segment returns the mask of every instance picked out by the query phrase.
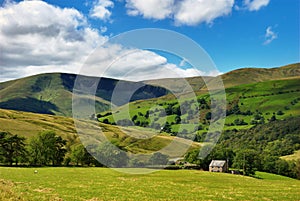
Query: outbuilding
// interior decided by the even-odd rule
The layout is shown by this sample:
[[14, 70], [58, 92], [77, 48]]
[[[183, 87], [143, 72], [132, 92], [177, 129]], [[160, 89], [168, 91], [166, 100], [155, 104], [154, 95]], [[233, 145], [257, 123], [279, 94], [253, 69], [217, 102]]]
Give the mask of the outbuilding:
[[226, 161], [224, 160], [212, 160], [209, 166], [209, 171], [212, 172], [228, 172], [228, 165]]

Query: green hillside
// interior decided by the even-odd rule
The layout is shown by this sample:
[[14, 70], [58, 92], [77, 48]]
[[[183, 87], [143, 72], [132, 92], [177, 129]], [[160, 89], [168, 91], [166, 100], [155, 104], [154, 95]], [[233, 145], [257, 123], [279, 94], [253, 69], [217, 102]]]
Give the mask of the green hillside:
[[182, 88], [185, 86], [183, 83], [188, 82], [194, 91], [203, 92], [207, 91], [206, 83], [213, 88], [214, 86], [218, 86], [220, 80], [222, 80], [223, 84], [226, 88], [245, 84], [249, 84], [274, 80], [293, 79], [300, 77], [300, 63], [295, 63], [297, 64], [293, 64], [281, 67], [271, 68], [243, 68], [231, 71], [222, 75], [218, 76], [218, 78], [204, 76], [202, 77], [193, 77], [184, 79], [178, 78], [169, 79], [151, 80], [144, 82], [152, 85], [165, 86], [174, 89], [174, 92], [180, 92], [187, 89]]
[[[29, 139], [42, 131], [48, 130], [52, 130], [65, 139], [72, 143], [72, 146], [81, 143], [72, 118], [44, 114], [40, 114], [0, 109], [0, 132], [7, 132], [28, 138]], [[178, 157], [175, 150], [184, 149], [190, 145], [190, 141], [182, 139], [176, 139], [171, 136], [163, 134], [158, 135], [150, 131], [144, 131], [133, 128], [125, 128], [121, 129], [118, 127], [104, 124], [100, 124], [96, 122], [91, 121], [89, 122], [80, 122], [86, 126], [91, 126], [90, 132], [87, 136], [99, 136], [97, 129], [101, 128], [107, 139], [114, 143], [114, 144], [131, 153], [151, 153], [160, 150], [168, 145], [172, 142], [175, 144], [174, 156], [171, 149], [167, 151], [172, 155], [169, 156]], [[191, 148], [191, 149], [200, 147], [200, 143], [193, 142]], [[145, 139], [136, 139], [137, 135], [145, 136]], [[81, 137], [84, 139], [85, 135]]]
[[[0, 108], [39, 113], [51, 114], [67, 116], [72, 116], [72, 93], [76, 75], [68, 74], [52, 73], [54, 74], [43, 74], [6, 82], [0, 84]], [[92, 102], [95, 98], [95, 106], [97, 112], [105, 111], [109, 109], [112, 95], [117, 84], [120, 92], [125, 94], [134, 89], [141, 88], [133, 94], [130, 101], [143, 100], [162, 96], [162, 100], [169, 100], [175, 97], [171, 95], [166, 95], [169, 93], [166, 89], [173, 89], [176, 93], [187, 92], [184, 83], [188, 83], [191, 87], [199, 95], [207, 93], [206, 83], [213, 87], [216, 79], [212, 77], [195, 77], [184, 79], [170, 79], [152, 80], [143, 82], [131, 82], [105, 78], [101, 78], [96, 91], [96, 96], [92, 94], [81, 95], [81, 101]], [[237, 70], [221, 75], [225, 88], [248, 84], [275, 80], [298, 79], [300, 75], [299, 63], [277, 68], [266, 69], [254, 68], [247, 68]], [[126, 104], [128, 101], [121, 93], [116, 100], [111, 102], [118, 106]], [[85, 81], [92, 82], [97, 82], [98, 78], [81, 76]]]
[[272, 80], [290, 79], [295, 78], [299, 78], [300, 74], [300, 62], [295, 64], [288, 65], [286, 66], [273, 68], [269, 69], [261, 68], [244, 68], [232, 71], [221, 76], [222, 79], [225, 87], [229, 87], [236, 86], [244, 84], [249, 84], [258, 82], [262, 82]]
[[[72, 116], [72, 98], [73, 86], [77, 75], [53, 73], [54, 74], [45, 74], [33, 76], [12, 81], [0, 83], [0, 108], [31, 112], [47, 114], [53, 114], [65, 116]], [[143, 87], [133, 95], [131, 101], [142, 99], [146, 99], [166, 95], [167, 91], [163, 88], [146, 85], [136, 82], [121, 81], [107, 78], [101, 78], [95, 94], [80, 94], [81, 101], [95, 101], [96, 112], [106, 111], [110, 106], [111, 98], [114, 88], [118, 84], [124, 88], [119, 89], [125, 93], [137, 87]], [[99, 78], [80, 76], [81, 80], [89, 82], [97, 82]], [[120, 98], [112, 104], [121, 105], [127, 103], [128, 101]]]
[[[263, 124], [278, 119], [284, 119], [293, 116], [300, 116], [300, 78], [289, 79], [275, 80], [242, 85], [226, 88], [227, 110], [227, 115], [225, 125], [225, 130], [232, 129], [246, 129], [258, 124]], [[167, 118], [167, 123], [172, 126], [168, 133], [176, 133], [186, 129], [188, 133], [198, 130], [198, 133], [202, 133], [208, 130], [210, 118], [208, 114], [210, 111], [210, 97], [206, 94], [197, 96], [198, 102], [197, 104], [200, 109], [200, 120], [189, 118], [189, 111], [193, 109], [197, 103], [192, 103], [191, 100], [187, 100], [181, 105], [173, 99], [166, 99], [166, 97], [129, 103], [130, 119], [127, 118], [128, 110], [125, 106], [115, 110], [115, 114], [119, 118], [115, 121], [113, 114], [105, 112], [98, 114], [99, 121], [112, 124], [127, 120], [131, 120], [136, 126], [150, 128], [155, 130], [165, 126], [163, 118]], [[187, 106], [186, 112], [182, 115], [178, 108], [183, 107], [183, 104]], [[181, 122], [176, 122], [176, 116], [180, 116]], [[178, 130], [177, 124], [181, 124], [181, 130]], [[199, 122], [199, 125], [195, 125], [195, 122]], [[200, 125], [201, 129], [195, 128]], [[166, 112], [165, 117], [162, 112]], [[130, 123], [126, 126], [132, 126]], [[151, 113], [150, 118], [148, 113]]]

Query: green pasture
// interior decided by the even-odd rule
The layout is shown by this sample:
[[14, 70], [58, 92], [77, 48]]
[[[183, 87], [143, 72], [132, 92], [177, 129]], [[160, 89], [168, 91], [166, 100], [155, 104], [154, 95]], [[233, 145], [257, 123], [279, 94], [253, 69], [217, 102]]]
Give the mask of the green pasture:
[[[257, 173], [257, 178], [221, 173], [212, 173], [195, 170], [165, 170], [156, 172], [149, 174], [127, 174], [104, 168], [8, 168], [2, 167], [0, 170], [0, 197], [4, 200], [31, 200], [35, 201], [52, 200], [94, 200], [92, 201], [104, 200], [204, 200], [299, 200], [300, 181], [280, 176], [264, 173]], [[33, 173], [35, 169], [39, 172], [37, 174]]]

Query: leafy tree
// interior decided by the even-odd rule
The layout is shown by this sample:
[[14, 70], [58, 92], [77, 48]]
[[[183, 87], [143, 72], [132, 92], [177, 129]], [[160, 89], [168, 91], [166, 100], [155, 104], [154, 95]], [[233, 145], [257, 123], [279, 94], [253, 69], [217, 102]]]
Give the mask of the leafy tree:
[[180, 124], [181, 122], [181, 118], [178, 114], [175, 118], [175, 124]]
[[0, 153], [3, 158], [4, 162], [8, 162], [11, 166], [15, 161], [16, 165], [18, 165], [18, 161], [24, 159], [26, 156], [25, 142], [25, 138], [17, 135], [11, 135], [10, 133], [2, 132], [0, 134], [0, 143], [1, 147], [0, 149]]
[[300, 159], [298, 159], [295, 164], [295, 168], [294, 169], [296, 177], [296, 178], [300, 179]]
[[275, 115], [272, 115], [271, 119], [270, 117], [270, 122], [275, 121], [277, 120]]
[[96, 156], [100, 163], [108, 167], [111, 167], [118, 168], [127, 166], [128, 160], [129, 159], [125, 151], [122, 150], [109, 142], [104, 142], [97, 148], [96, 152]]
[[65, 144], [66, 146], [66, 140], [62, 139], [61, 137], [56, 135], [54, 131], [43, 131], [37, 136], [31, 139], [29, 146], [29, 148], [31, 159], [31, 164], [36, 165], [49, 165], [51, 162], [53, 166], [57, 165], [61, 165], [64, 159], [64, 157], [66, 153]]
[[259, 160], [257, 151], [253, 149], [246, 149], [244, 150], [239, 150], [234, 158], [234, 162], [233, 165], [235, 168], [242, 169], [245, 175], [254, 175], [256, 169], [259, 165], [260, 160]]
[[106, 118], [101, 122], [105, 124], [110, 124], [109, 120]]
[[172, 105], [173, 104], [168, 104], [166, 108], [165, 109], [165, 114], [168, 115], [172, 115], [173, 114]]
[[177, 115], [180, 116], [181, 114], [180, 107], [178, 104], [177, 106], [173, 106], [172, 109], [172, 113]]
[[206, 113], [205, 118], [207, 120], [211, 120], [211, 116], [212, 114], [213, 113], [210, 112]]
[[139, 116], [135, 115], [132, 117], [132, 121], [134, 122], [138, 117]]
[[73, 162], [75, 162], [78, 167], [79, 164], [83, 165], [84, 164], [85, 154], [86, 151], [83, 145], [78, 145], [80, 146], [76, 146], [72, 151], [71, 158]]
[[184, 157], [185, 161], [189, 162], [190, 163], [196, 164], [200, 164], [199, 149], [194, 149], [194, 150], [187, 152]]
[[71, 154], [71, 158], [72, 162], [74, 162], [77, 166], [79, 165], [83, 166], [85, 165], [89, 166], [94, 164], [94, 165], [98, 166], [99, 165], [98, 163], [95, 159], [87, 150], [81, 143], [80, 145], [78, 145], [74, 148], [73, 149]]
[[277, 113], [277, 115], [283, 115], [284, 114], [280, 109]]
[[168, 121], [167, 123], [166, 121], [166, 123], [162, 131], [169, 133], [171, 133], [171, 126]]
[[149, 162], [151, 165], [166, 165], [168, 161], [168, 156], [163, 154], [159, 152], [156, 152], [150, 157]]
[[200, 105], [207, 104], [205, 99], [203, 98], [197, 98], [197, 101]]

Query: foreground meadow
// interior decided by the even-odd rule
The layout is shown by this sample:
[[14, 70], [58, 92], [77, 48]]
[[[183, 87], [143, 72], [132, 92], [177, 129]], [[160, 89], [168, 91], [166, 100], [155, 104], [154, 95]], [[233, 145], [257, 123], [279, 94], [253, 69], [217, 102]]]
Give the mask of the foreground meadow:
[[[35, 169], [27, 168], [8, 168], [2, 167], [0, 170], [0, 200], [36, 200], [40, 201], [47, 200], [91, 200], [95, 201], [102, 200], [300, 200], [300, 181], [280, 176], [263, 173], [258, 173], [259, 179], [237, 175], [214, 173], [192, 170], [179, 170], [175, 171], [167, 170], [141, 175], [124, 174], [110, 169], [100, 168], [39, 168]], [[36, 175], [33, 170], [39, 170]]]

